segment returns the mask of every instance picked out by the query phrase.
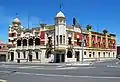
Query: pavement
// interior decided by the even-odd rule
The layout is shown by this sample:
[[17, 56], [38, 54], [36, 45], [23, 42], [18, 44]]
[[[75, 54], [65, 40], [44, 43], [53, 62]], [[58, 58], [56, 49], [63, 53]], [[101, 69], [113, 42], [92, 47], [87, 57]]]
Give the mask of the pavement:
[[35, 65], [40, 66], [54, 66], [67, 65], [75, 65], [73, 66], [80, 65], [89, 65], [93, 63], [94, 62], [90, 61], [88, 62], [81, 63], [79, 62], [72, 62], [68, 63], [70, 62], [66, 63], [43, 63], [35, 62], [27, 63], [23, 63], [9, 62], [0, 62], [0, 64], [9, 65], [28, 65], [35, 66], [33, 65], [37, 66]]
[[109, 82], [120, 82], [120, 62], [117, 60], [111, 60], [109, 61], [95, 62], [89, 65], [79, 65], [61, 65], [63, 64], [57, 65], [34, 65], [12, 64], [6, 64], [0, 63], [0, 79], [8, 80], [6, 81], [9, 82], [74, 82], [102, 82], [100, 81]]

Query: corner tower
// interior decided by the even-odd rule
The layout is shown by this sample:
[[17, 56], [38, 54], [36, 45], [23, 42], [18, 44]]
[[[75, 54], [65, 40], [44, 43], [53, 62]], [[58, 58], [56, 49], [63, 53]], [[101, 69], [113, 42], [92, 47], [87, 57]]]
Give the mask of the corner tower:
[[56, 39], [56, 43], [58, 46], [64, 44], [66, 44], [66, 18], [62, 11], [61, 10], [61, 5], [60, 7], [60, 11], [56, 14], [55, 19], [55, 31]]

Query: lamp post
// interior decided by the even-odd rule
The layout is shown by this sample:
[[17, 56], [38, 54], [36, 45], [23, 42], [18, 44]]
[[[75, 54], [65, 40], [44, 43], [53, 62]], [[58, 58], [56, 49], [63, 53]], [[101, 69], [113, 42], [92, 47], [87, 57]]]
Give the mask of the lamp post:
[[40, 53], [40, 64], [41, 62], [41, 55], [42, 51], [40, 50], [39, 49]]
[[84, 37], [82, 29], [81, 28], [82, 38], [82, 64], [84, 61]]

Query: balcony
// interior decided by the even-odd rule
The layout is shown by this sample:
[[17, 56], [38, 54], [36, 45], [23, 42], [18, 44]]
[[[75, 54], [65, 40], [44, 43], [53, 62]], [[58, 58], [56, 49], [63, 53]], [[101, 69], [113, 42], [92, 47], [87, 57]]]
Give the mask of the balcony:
[[33, 48], [37, 49], [40, 49], [40, 45], [37, 45]]
[[19, 49], [22, 49], [22, 46], [18, 46], [15, 48]]
[[28, 49], [33, 49], [35, 47], [33, 46], [28, 46]]
[[68, 46], [69, 49], [73, 49], [73, 44], [69, 45]]
[[27, 46], [23, 46], [23, 49], [27, 49]]

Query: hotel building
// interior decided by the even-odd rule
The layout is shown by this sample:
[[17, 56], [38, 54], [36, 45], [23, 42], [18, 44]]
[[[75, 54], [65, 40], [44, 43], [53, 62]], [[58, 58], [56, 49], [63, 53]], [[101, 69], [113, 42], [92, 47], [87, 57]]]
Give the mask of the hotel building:
[[77, 62], [93, 60], [101, 60], [112, 59], [116, 57], [116, 35], [107, 33], [107, 30], [104, 30], [104, 33], [100, 33], [98, 32], [92, 31], [91, 26], [89, 25], [86, 26], [86, 29], [83, 29], [77, 22], [75, 18], [73, 20], [73, 25], [70, 26], [66, 24], [66, 18], [62, 11], [59, 11], [55, 17], [54, 20], [54, 25], [40, 24], [40, 27], [30, 28], [24, 28], [19, 18], [15, 18], [12, 23], [13, 24], [9, 25], [9, 32], [8, 30], [9, 36], [9, 44], [12, 45], [9, 49], [9, 53], [10, 59], [9, 61], [14, 62], [39, 62], [44, 63], [55, 62], [59, 63], [64, 62]]

